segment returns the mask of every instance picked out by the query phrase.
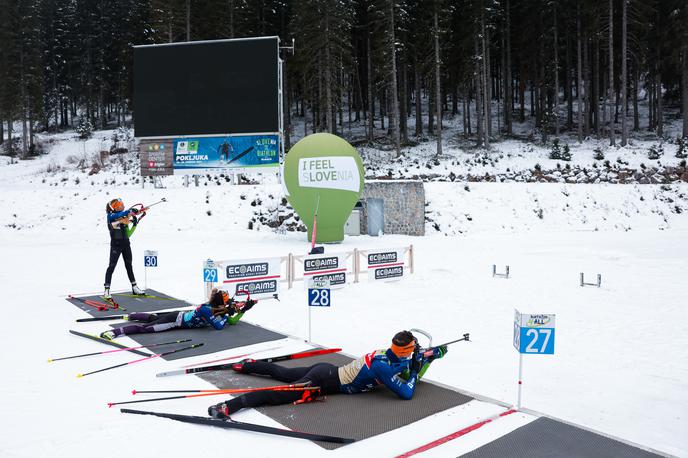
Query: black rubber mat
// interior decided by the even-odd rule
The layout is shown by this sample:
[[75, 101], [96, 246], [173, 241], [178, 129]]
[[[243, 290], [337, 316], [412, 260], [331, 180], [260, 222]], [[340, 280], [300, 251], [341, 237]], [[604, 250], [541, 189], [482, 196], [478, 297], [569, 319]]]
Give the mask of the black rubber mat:
[[[126, 310], [108, 309], [104, 311], [100, 311], [95, 307], [86, 304], [80, 300], [67, 298], [68, 301], [94, 317], [112, 315], [135, 312], [151, 312], [161, 310], [180, 308], [185, 308], [193, 305], [185, 301], [177, 299], [152, 289], [146, 290], [147, 296], [134, 296], [130, 292], [113, 294], [115, 301]], [[79, 296], [81, 299], [92, 300], [97, 302], [104, 303], [104, 299], [98, 294], [93, 296]]]
[[576, 457], [655, 457], [660, 456], [589, 431], [544, 417], [542, 417], [503, 436], [496, 440], [462, 456], [474, 458], [502, 457], [545, 458], [559, 457], [563, 458]]
[[[212, 328], [188, 329], [176, 329], [157, 333], [137, 334], [127, 336], [140, 344], [145, 345], [165, 342], [178, 339], [193, 339], [188, 343], [178, 345], [182, 346], [204, 342], [204, 346], [162, 357], [167, 360], [173, 360], [196, 356], [273, 340], [283, 339], [287, 336], [241, 321], [235, 325], [229, 325], [220, 331]], [[110, 326], [114, 328], [132, 323], [121, 322]], [[176, 348], [171, 346], [163, 348], [167, 351]]]
[[[288, 428], [303, 431], [348, 437], [360, 440], [390, 431], [409, 424], [436, 413], [465, 403], [472, 400], [472, 398], [430, 383], [421, 382], [417, 387], [413, 399], [409, 401], [401, 400], [389, 390], [382, 386], [372, 392], [353, 395], [339, 394], [328, 396], [324, 402], [315, 402], [297, 405], [266, 406], [256, 409]], [[280, 384], [280, 382], [256, 376], [238, 374], [232, 371], [219, 371], [198, 375], [203, 379], [212, 383], [219, 388], [260, 387]], [[352, 359], [338, 353], [279, 363], [287, 367], [296, 367], [310, 365], [320, 362], [327, 362], [340, 366], [349, 362]], [[327, 449], [334, 449], [342, 446], [342, 444], [315, 442]], [[223, 399], [219, 397], [208, 403], [219, 402]], [[235, 418], [241, 421], [241, 412]]]

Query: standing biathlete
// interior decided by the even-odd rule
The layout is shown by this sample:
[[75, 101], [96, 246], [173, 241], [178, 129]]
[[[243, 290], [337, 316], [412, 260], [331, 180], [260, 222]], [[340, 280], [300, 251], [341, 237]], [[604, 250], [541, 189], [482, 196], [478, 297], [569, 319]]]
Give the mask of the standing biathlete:
[[173, 329], [188, 329], [210, 327], [221, 331], [227, 324], [234, 325], [243, 317], [244, 313], [252, 308], [256, 301], [249, 299], [244, 302], [236, 302], [230, 298], [226, 291], [213, 289], [208, 303], [201, 305], [190, 311], [174, 311], [157, 314], [151, 313], [136, 312], [125, 316], [124, 319], [128, 321], [137, 321], [142, 323], [128, 325], [102, 332], [100, 336], [108, 340], [124, 335], [161, 332]]
[[108, 300], [112, 298], [110, 291], [110, 286], [113, 273], [119, 259], [120, 255], [123, 257], [127, 274], [132, 286], [132, 293], [136, 295], [145, 295], [144, 291], [138, 288], [134, 274], [132, 264], [132, 253], [129, 239], [136, 229], [140, 218], [145, 217], [145, 212], [141, 213], [135, 207], [125, 210], [123, 201], [119, 198], [111, 200], [106, 206], [107, 224], [110, 236], [110, 247], [109, 264], [106, 270], [104, 288], [105, 289], [103, 297]]
[[209, 407], [208, 412], [211, 417], [224, 419], [244, 408], [291, 403], [309, 402], [322, 395], [341, 393], [348, 394], [364, 393], [372, 390], [379, 385], [384, 385], [402, 399], [409, 400], [413, 397], [417, 382], [424, 374], [431, 363], [436, 359], [443, 357], [447, 350], [446, 346], [434, 348], [432, 355], [426, 358], [417, 352], [418, 342], [410, 331], [401, 331], [395, 335], [389, 348], [372, 352], [341, 367], [328, 363], [318, 363], [308, 367], [286, 368], [273, 363], [258, 362], [250, 359], [234, 364], [231, 369], [241, 373], [267, 376], [289, 384], [305, 383], [320, 389], [299, 391], [262, 391], [248, 393]]

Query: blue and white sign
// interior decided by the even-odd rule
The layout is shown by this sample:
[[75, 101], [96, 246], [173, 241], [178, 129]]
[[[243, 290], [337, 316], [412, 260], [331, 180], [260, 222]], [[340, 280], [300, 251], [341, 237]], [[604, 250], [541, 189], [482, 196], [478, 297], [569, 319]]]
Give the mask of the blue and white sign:
[[174, 171], [183, 173], [195, 169], [227, 169], [257, 167], [279, 167], [279, 135], [245, 135], [243, 136], [203, 137], [174, 139], [173, 147], [174, 151], [173, 164]]
[[204, 268], [203, 271], [203, 281], [207, 283], [214, 283], [218, 281], [218, 274], [217, 269], [213, 268]]
[[523, 314], [515, 310], [513, 343], [514, 347], [521, 354], [554, 354], [555, 334], [555, 314]]
[[331, 290], [329, 289], [330, 283], [328, 279], [315, 279], [311, 278], [308, 282], [308, 305], [311, 307], [331, 307]]
[[144, 267], [157, 267], [158, 265], [158, 253], [157, 251], [153, 251], [145, 250], [144, 253]]

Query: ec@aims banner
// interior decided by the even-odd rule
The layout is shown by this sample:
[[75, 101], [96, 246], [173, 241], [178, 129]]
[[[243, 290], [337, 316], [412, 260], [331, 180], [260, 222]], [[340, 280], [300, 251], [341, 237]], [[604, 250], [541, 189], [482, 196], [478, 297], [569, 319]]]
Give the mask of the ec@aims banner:
[[263, 298], [272, 298], [275, 294], [279, 294], [280, 276], [280, 258], [266, 258], [264, 259], [232, 260], [228, 261], [221, 261], [216, 264], [222, 267], [222, 271], [225, 278], [223, 283], [228, 292], [233, 295], [240, 297], [248, 292], [252, 298], [258, 299]]
[[330, 289], [337, 289], [346, 286], [347, 280], [347, 275], [346, 254], [332, 254], [330, 255], [323, 255], [307, 256], [303, 258], [303, 267], [304, 285], [306, 288], [311, 279], [316, 282], [321, 281], [329, 281]]
[[382, 250], [368, 251], [366, 257], [368, 265], [368, 280], [391, 281], [402, 279], [405, 273], [404, 260], [405, 248], [394, 248]]

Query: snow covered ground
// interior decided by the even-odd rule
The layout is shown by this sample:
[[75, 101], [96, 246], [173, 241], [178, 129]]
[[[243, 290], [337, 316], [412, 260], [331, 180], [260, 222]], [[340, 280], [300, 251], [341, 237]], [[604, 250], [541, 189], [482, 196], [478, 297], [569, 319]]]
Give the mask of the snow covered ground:
[[[358, 355], [385, 346], [397, 330], [415, 327], [430, 331], [438, 343], [470, 331], [473, 342], [453, 345], [446, 358], [432, 365], [428, 379], [507, 403], [515, 403], [518, 355], [512, 346], [513, 311], [557, 314], [556, 355], [525, 357], [523, 406], [669, 454], [688, 457], [688, 350], [685, 274], [688, 264], [688, 184], [648, 185], [427, 182], [427, 236], [347, 237], [343, 243], [325, 248], [330, 252], [414, 244], [416, 273], [401, 282], [385, 284], [362, 282], [334, 292], [333, 308], [313, 311], [313, 341], [326, 346], [341, 346], [347, 354]], [[128, 456], [186, 456], [210, 449], [243, 456], [273, 456], [278, 446], [284, 456], [394, 456], [505, 410], [489, 402], [473, 401], [401, 429], [327, 453], [310, 442], [198, 427], [155, 418], [126, 416], [106, 407], [107, 402], [129, 399], [130, 389], [203, 388], [207, 384], [196, 377], [156, 379], [154, 373], [179, 367], [177, 362], [152, 361], [77, 380], [76, 373], [134, 359], [122, 354], [46, 364], [48, 358], [101, 349], [99, 344], [81, 340], [67, 333], [84, 314], [63, 299], [66, 294], [101, 290], [109, 243], [102, 210], [108, 199], [119, 196], [128, 204], [153, 202], [164, 196], [170, 203], [154, 208], [133, 237], [135, 272], [143, 283], [142, 251], [158, 249], [160, 266], [148, 274], [148, 286], [195, 303], [203, 300], [200, 267], [205, 258], [225, 259], [305, 253], [305, 234], [277, 232], [262, 225], [247, 231], [247, 224], [257, 209], [250, 203], [259, 196], [265, 208], [277, 207], [282, 194], [273, 177], [260, 177], [264, 185], [234, 187], [203, 181], [201, 187], [183, 188], [179, 177], [165, 179], [166, 189], [141, 188], [133, 176], [122, 172], [127, 163], [92, 176], [74, 170], [74, 156], [91, 157], [106, 143], [97, 138], [86, 143], [73, 141], [70, 134], [60, 134], [50, 155], [17, 164], [0, 163], [0, 280], [6, 323], [1, 335], [0, 457], [123, 455]], [[281, 293], [281, 302], [263, 301], [246, 316], [247, 320], [297, 337], [285, 345], [299, 351], [308, 332], [305, 293], [299, 284]], [[532, 415], [518, 412], [429, 452], [425, 456], [457, 456], [534, 419]], [[203, 415], [211, 400], [201, 398], [149, 405], [154, 410]], [[602, 288], [580, 288], [579, 273], [602, 274]], [[238, 420], [274, 424], [272, 420], [250, 410], [237, 415]], [[510, 265], [511, 279], [493, 279], [491, 265]], [[113, 289], [129, 286], [121, 264], [113, 278]], [[105, 326], [89, 323], [77, 328], [96, 333]], [[274, 346], [269, 342], [250, 349]]]

